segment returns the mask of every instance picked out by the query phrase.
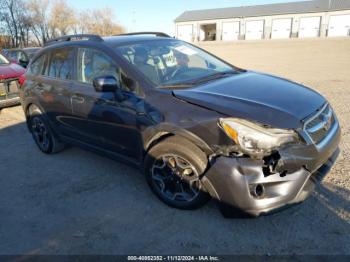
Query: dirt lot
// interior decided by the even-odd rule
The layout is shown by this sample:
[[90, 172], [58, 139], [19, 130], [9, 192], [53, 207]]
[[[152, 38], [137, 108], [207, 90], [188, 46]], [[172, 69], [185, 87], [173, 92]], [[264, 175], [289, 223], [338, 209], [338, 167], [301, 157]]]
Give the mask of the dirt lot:
[[15, 107], [2, 110], [0, 117], [0, 254], [181, 254], [350, 254], [350, 67], [350, 39], [322, 40], [245, 42], [234, 44], [202, 45], [207, 49], [239, 66], [272, 73], [306, 84], [320, 92], [330, 100], [341, 122], [343, 136], [341, 146], [342, 153], [335, 167], [313, 195], [304, 203], [279, 213], [256, 219], [224, 219], [213, 202], [198, 211], [179, 211], [165, 206], [150, 192], [141, 173], [127, 166], [76, 148], [71, 148], [57, 155], [48, 156], [39, 152], [26, 129], [21, 108]]

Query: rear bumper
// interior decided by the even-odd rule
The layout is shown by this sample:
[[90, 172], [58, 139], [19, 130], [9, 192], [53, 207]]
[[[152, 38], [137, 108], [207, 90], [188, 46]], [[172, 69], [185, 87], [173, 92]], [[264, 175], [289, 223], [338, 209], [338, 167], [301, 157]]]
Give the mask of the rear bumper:
[[3, 99], [5, 100], [0, 100], [0, 108], [8, 107], [10, 106], [19, 105], [20, 103], [20, 98], [18, 97], [13, 97], [15, 98]]
[[0, 82], [0, 108], [16, 105], [20, 104], [19, 92], [18, 79], [16, 78], [9, 78], [7, 79], [1, 79]]
[[[314, 188], [316, 181], [322, 179], [329, 171], [335, 162], [339, 154], [340, 127], [322, 151], [318, 151], [318, 154], [314, 154], [307, 156], [293, 155], [287, 154], [288, 158], [282, 154], [281, 162], [286, 164], [288, 173], [282, 177], [279, 173], [265, 176], [262, 169], [263, 161], [244, 158], [218, 157], [215, 162], [206, 173], [202, 180], [204, 185], [212, 197], [221, 203], [238, 210], [253, 216], [259, 216], [284, 207], [301, 202], [310, 195]], [[257, 194], [257, 188], [258, 184], [263, 190], [262, 194]], [[305, 163], [300, 160], [305, 158]], [[292, 163], [294, 157], [294, 166]], [[301, 154], [300, 148], [298, 153]]]

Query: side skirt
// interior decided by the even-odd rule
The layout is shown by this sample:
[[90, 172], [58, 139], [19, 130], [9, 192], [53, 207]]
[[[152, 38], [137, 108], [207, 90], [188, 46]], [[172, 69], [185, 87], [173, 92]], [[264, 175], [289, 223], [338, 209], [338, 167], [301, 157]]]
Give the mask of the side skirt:
[[98, 154], [102, 156], [104, 156], [122, 163], [127, 164], [139, 169], [141, 172], [143, 166], [141, 161], [128, 157], [121, 154], [92, 145], [86, 143], [66, 136], [60, 136], [58, 137], [64, 142], [81, 148]]

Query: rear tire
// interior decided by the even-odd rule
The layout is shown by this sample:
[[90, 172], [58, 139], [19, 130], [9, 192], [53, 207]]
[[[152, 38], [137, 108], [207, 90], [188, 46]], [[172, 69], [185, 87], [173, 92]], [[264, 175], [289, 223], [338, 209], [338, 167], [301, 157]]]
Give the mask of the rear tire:
[[36, 110], [32, 110], [28, 121], [29, 123], [30, 130], [32, 134], [33, 138], [39, 149], [41, 151], [46, 154], [51, 154], [59, 152], [63, 150], [67, 146], [58, 139], [58, 138], [53, 132], [44, 116], [38, 109], [34, 109]]
[[145, 159], [144, 166], [146, 179], [152, 190], [157, 196], [161, 200], [166, 204], [174, 208], [192, 210], [200, 207], [207, 203], [210, 198], [201, 181], [200, 177], [204, 172], [207, 166], [207, 157], [199, 148], [192, 143], [182, 138], [173, 136], [164, 140], [150, 149]]

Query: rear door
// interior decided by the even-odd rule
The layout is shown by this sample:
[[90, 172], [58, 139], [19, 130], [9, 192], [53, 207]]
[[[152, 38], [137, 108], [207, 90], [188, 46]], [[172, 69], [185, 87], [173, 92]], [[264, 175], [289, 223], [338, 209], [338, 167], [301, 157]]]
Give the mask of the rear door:
[[44, 73], [44, 75], [38, 83], [35, 88], [37, 95], [35, 96], [40, 98], [40, 102], [45, 110], [51, 122], [60, 133], [64, 135], [70, 135], [72, 131], [71, 120], [72, 117], [71, 112], [71, 103], [70, 99], [71, 95], [71, 88], [73, 84], [74, 72], [75, 69], [74, 64], [75, 49], [72, 47], [56, 48], [50, 53]]

